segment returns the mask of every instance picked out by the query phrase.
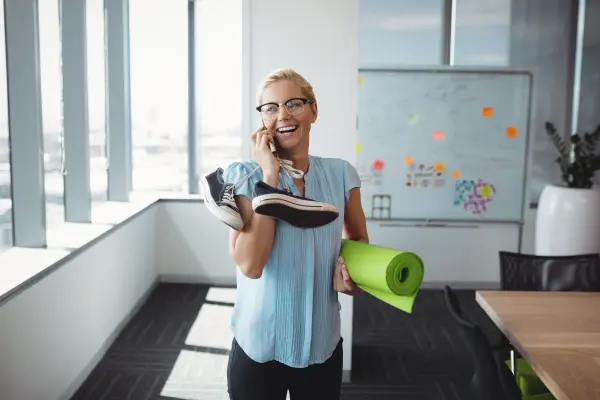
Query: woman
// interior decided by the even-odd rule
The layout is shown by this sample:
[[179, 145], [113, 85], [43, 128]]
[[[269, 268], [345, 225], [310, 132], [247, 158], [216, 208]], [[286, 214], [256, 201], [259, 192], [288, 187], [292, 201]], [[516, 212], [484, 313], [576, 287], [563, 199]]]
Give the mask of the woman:
[[[253, 161], [232, 163], [225, 171], [224, 181], [235, 182], [235, 200], [243, 221], [243, 230], [231, 230], [229, 248], [231, 257], [238, 267], [237, 296], [232, 322], [234, 337], [228, 365], [228, 389], [232, 400], [284, 400], [288, 389], [292, 400], [330, 400], [339, 399], [342, 373], [342, 350], [340, 332], [340, 306], [337, 293], [355, 295], [361, 292], [352, 281], [339, 254], [342, 237], [358, 241], [368, 242], [365, 218], [360, 199], [360, 180], [356, 171], [346, 160], [309, 156], [309, 142], [311, 126], [317, 120], [318, 108], [312, 86], [301, 76], [290, 68], [271, 72], [258, 87], [257, 100], [264, 126], [252, 135]], [[292, 189], [292, 194], [335, 205], [339, 211], [339, 217], [329, 224], [315, 228], [303, 229], [253, 212], [252, 203], [254, 186], [259, 179], [273, 187]], [[295, 171], [301, 171], [301, 175], [281, 173], [283, 162], [273, 154], [269, 145], [274, 143], [279, 158], [291, 161]]]

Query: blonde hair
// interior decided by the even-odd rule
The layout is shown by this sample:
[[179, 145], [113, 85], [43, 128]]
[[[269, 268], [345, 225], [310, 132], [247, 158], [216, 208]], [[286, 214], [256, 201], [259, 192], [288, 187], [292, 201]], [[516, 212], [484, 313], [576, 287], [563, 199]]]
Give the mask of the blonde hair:
[[275, 82], [286, 80], [292, 81], [300, 87], [304, 96], [316, 102], [314, 91], [312, 86], [306, 79], [293, 69], [289, 68], [281, 68], [273, 71], [266, 75], [258, 86], [256, 97], [257, 106], [261, 103], [262, 95], [267, 86]]

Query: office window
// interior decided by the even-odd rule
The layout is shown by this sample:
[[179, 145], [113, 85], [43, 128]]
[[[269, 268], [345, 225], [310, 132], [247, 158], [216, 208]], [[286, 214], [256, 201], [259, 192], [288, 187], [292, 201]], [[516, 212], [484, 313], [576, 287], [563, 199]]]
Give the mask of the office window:
[[510, 29], [511, 0], [456, 0], [454, 65], [505, 66], [509, 64]]
[[[134, 191], [167, 191], [188, 192], [188, 148], [187, 144], [188, 70], [188, 0], [130, 0], [129, 10], [130, 20], [131, 109], [132, 123], [132, 183]], [[218, 37], [212, 35], [214, 41], [221, 41]]]
[[107, 197], [108, 178], [107, 169], [106, 138], [106, 70], [104, 0], [87, 0], [86, 6], [87, 20], [87, 36], [88, 100], [90, 159], [90, 180], [92, 204], [105, 201]]
[[252, 132], [242, 132], [242, 35], [242, 0], [204, 0], [196, 3], [196, 35], [195, 39], [196, 61], [197, 134], [197, 166], [199, 175], [205, 175], [213, 171], [218, 167], [225, 167], [232, 162], [240, 159], [242, 150], [242, 134], [250, 135]]
[[12, 212], [10, 164], [10, 156], [8, 118], [6, 60], [5, 36], [4, 17], [4, 1], [1, 1], [0, 6], [0, 252], [12, 246]]
[[359, 67], [367, 65], [437, 65], [442, 63], [444, 0], [360, 0], [359, 9]]
[[42, 115], [44, 150], [46, 209], [47, 228], [64, 222], [64, 199], [63, 160], [64, 155], [63, 140], [62, 78], [60, 26], [59, 0], [38, 0], [40, 73], [41, 77]]

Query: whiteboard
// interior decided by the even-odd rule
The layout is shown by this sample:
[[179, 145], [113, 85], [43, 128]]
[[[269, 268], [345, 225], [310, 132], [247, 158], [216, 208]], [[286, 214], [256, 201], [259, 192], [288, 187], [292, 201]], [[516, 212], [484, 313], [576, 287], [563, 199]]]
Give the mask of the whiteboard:
[[498, 70], [480, 71], [442, 68], [438, 69], [360, 69], [358, 78], [357, 167], [362, 183], [362, 203], [368, 219], [406, 219], [523, 222], [528, 163], [529, 127], [532, 77], [529, 73]]

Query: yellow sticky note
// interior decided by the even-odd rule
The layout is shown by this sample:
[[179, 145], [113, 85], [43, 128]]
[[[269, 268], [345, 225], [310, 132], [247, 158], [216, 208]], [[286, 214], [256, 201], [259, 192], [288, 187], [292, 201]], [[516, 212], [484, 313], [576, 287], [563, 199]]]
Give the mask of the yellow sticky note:
[[491, 107], [484, 107], [482, 111], [482, 113], [483, 117], [488, 118], [492, 118], [494, 115], [494, 109]]
[[364, 78], [360, 75], [358, 75], [357, 80], [358, 86], [363, 86], [364, 84]]
[[360, 144], [356, 144], [356, 153], [360, 153], [361, 151], [361, 146]]
[[436, 172], [440, 173], [444, 172], [445, 168], [444, 164], [440, 163], [436, 163], [434, 168]]
[[441, 131], [435, 131], [433, 134], [433, 139], [436, 141], [443, 141], [445, 137], [443, 132]]
[[506, 129], [506, 136], [509, 138], [513, 139], [517, 137], [518, 135], [518, 131], [516, 127], [509, 127], [507, 128]]
[[456, 179], [455, 180], [460, 178], [460, 173], [457, 171], [453, 171], [452, 175], [452, 179]]
[[406, 157], [405, 160], [405, 164], [410, 166], [411, 165], [413, 164], [413, 160], [412, 157]]
[[492, 194], [492, 190], [490, 186], [488, 185], [486, 185], [482, 187], [480, 192], [481, 196], [485, 199], [491, 196]]

